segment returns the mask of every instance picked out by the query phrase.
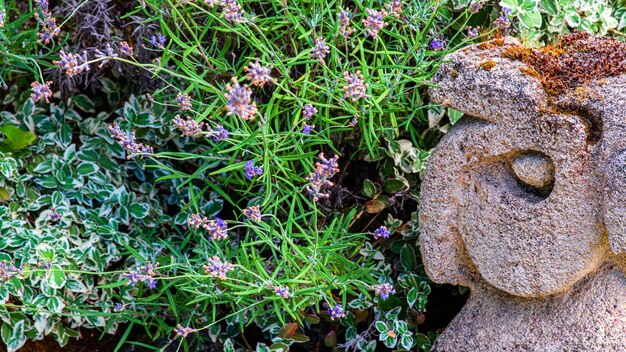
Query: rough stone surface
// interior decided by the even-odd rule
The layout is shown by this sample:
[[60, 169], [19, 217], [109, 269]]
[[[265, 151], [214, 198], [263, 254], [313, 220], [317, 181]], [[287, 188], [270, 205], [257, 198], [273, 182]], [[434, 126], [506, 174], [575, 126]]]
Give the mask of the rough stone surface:
[[527, 153], [515, 157], [512, 161], [512, 170], [515, 175], [523, 183], [538, 189], [548, 191], [554, 180], [554, 165], [548, 156], [535, 153]]
[[554, 98], [547, 96], [539, 79], [529, 73], [525, 64], [501, 57], [501, 52], [508, 46], [520, 44], [514, 39], [506, 38], [500, 44], [472, 46], [452, 54], [433, 78], [430, 94], [434, 101], [469, 114], [445, 136], [432, 155], [422, 184], [420, 208], [421, 249], [427, 274], [436, 282], [466, 285], [472, 290], [471, 299], [435, 344], [438, 351], [626, 351], [626, 279], [623, 274], [626, 249], [626, 75], [604, 79]]

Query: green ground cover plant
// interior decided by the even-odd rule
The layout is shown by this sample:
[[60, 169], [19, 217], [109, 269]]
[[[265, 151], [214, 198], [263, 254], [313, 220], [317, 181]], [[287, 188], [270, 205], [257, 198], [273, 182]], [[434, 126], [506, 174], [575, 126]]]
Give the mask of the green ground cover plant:
[[463, 114], [428, 103], [427, 83], [446, 53], [495, 36], [519, 35], [534, 43], [574, 29], [619, 36], [624, 25], [624, 4], [618, 1], [596, 4], [574, 1], [325, 1], [145, 0], [113, 5], [105, 1], [0, 1], [0, 239], [0, 312], [2, 340], [12, 352], [30, 341], [50, 336], [64, 347], [88, 328], [117, 335], [114, 351], [133, 345], [149, 350], [199, 350], [208, 345], [223, 351], [276, 351], [299, 350], [372, 351], [382, 348], [401, 351], [428, 350], [441, 326], [431, 325], [426, 303], [433, 287], [422, 269], [419, 255], [417, 209], [420, 175], [436, 142]]

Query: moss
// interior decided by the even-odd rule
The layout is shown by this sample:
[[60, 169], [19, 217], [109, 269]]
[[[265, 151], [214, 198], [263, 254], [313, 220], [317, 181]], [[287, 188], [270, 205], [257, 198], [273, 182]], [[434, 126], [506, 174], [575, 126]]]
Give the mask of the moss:
[[551, 45], [539, 48], [527, 48], [523, 46], [513, 46], [506, 48], [500, 56], [507, 58], [520, 61], [529, 66], [534, 72], [527, 70], [522, 72], [540, 78], [546, 92], [551, 95], [558, 95], [568, 90], [583, 86], [589, 82], [607, 77], [619, 75], [626, 72], [626, 44], [609, 37], [595, 37], [583, 32], [560, 37], [558, 45]]
[[492, 40], [479, 44], [477, 46], [479, 49], [484, 50], [492, 49], [495, 47], [499, 47], [504, 45], [504, 40], [500, 38]]
[[484, 70], [488, 71], [495, 67], [497, 64], [497, 62], [493, 60], [487, 60], [481, 63], [480, 64], [480, 68], [482, 68]]
[[533, 68], [528, 66], [522, 66], [524, 67], [519, 67], [519, 69], [522, 73], [523, 74], [530, 76], [535, 77], [541, 80], [542, 78], [540, 74]]

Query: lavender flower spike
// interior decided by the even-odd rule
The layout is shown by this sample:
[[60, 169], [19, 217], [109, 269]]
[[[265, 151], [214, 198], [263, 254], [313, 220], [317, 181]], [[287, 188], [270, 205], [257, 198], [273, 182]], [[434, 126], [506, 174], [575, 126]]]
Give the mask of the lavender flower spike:
[[51, 92], [50, 85], [54, 82], [50, 81], [43, 84], [36, 82], [31, 82], [32, 91], [31, 98], [34, 102], [38, 102], [41, 100], [45, 99], [46, 103], [50, 103], [49, 99], [52, 95], [52, 90]]
[[364, 83], [364, 77], [358, 69], [355, 73], [351, 73], [345, 72], [343, 73], [346, 84], [343, 88], [344, 94], [343, 99], [350, 98], [353, 102], [358, 100], [361, 98], [366, 98], [370, 97], [366, 93], [368, 84]]
[[259, 59], [254, 62], [250, 62], [247, 67], [244, 68], [244, 70], [247, 74], [247, 78], [252, 81], [255, 86], [263, 87], [267, 82], [267, 84], [275, 82], [275, 79], [270, 76], [272, 68], [271, 66], [265, 67], [261, 65]]
[[251, 179], [255, 176], [259, 176], [263, 174], [263, 169], [254, 165], [254, 161], [252, 160], [248, 160], [244, 166], [244, 170], [245, 176], [247, 179]]
[[341, 304], [337, 304], [335, 307], [328, 309], [328, 313], [331, 317], [331, 320], [334, 320], [342, 318], [346, 316], [344, 312], [343, 308]]
[[319, 37], [315, 39], [315, 44], [309, 55], [314, 59], [318, 60], [322, 63], [324, 63], [324, 58], [330, 53], [330, 49], [325, 43], [323, 38]]
[[376, 37], [379, 31], [383, 29], [388, 24], [382, 19], [387, 15], [385, 10], [379, 11], [372, 9], [366, 9], [368, 16], [362, 20], [363, 25], [367, 30], [368, 35], [371, 37]]
[[241, 86], [235, 77], [232, 77], [232, 85], [228, 84], [226, 85], [227, 93], [224, 95], [227, 99], [227, 115], [236, 115], [245, 120], [250, 120], [254, 119], [255, 115], [258, 111], [255, 102], [253, 102], [251, 97], [252, 93], [251, 89], [246, 85]]
[[243, 214], [250, 219], [254, 221], [259, 222], [262, 220], [261, 217], [260, 206], [258, 205], [254, 205], [256, 206], [251, 206], [242, 210]]
[[329, 179], [333, 177], [339, 170], [337, 161], [339, 157], [337, 155], [327, 160], [321, 152], [318, 157], [322, 160], [316, 163], [316, 168], [306, 179], [310, 182], [306, 187], [307, 192], [312, 196], [315, 201], [319, 200], [321, 198], [327, 197], [330, 195], [321, 191], [326, 186], [333, 186], [333, 183]]
[[389, 229], [388, 228], [384, 226], [380, 226], [379, 228], [374, 231], [374, 239], [385, 238], [389, 238], [390, 234], [391, 234]]
[[187, 337], [189, 333], [190, 333], [196, 330], [189, 327], [182, 327], [179, 323], [174, 330], [177, 336], [183, 337]]
[[278, 296], [286, 299], [289, 298], [289, 287], [275, 286], [274, 291], [275, 289], [275, 294]]
[[306, 104], [303, 109], [301, 113], [305, 116], [305, 120], [309, 120], [319, 111], [311, 104]]
[[387, 283], [383, 283], [383, 284], [374, 285], [370, 288], [374, 290], [376, 295], [381, 296], [379, 297], [383, 300], [387, 300], [391, 294], [395, 294], [396, 293], [395, 289], [392, 284]]
[[184, 120], [179, 116], [181, 115], [176, 115], [173, 120], [174, 126], [182, 132], [181, 137], [190, 136], [195, 136], [200, 135], [203, 133], [202, 129], [204, 122], [199, 123], [189, 117]]
[[57, 65], [62, 69], [64, 69], [67, 75], [71, 77], [79, 74], [85, 71], [89, 71], [90, 69], [88, 63], [87, 53], [85, 50], [82, 55], [70, 53], [65, 53], [62, 49], [60, 52], [60, 61], [56, 60], [52, 62]]
[[218, 256], [214, 256], [208, 259], [208, 264], [203, 266], [206, 274], [216, 277], [222, 280], [226, 280], [226, 274], [234, 268], [232, 264], [226, 262], [222, 262]]

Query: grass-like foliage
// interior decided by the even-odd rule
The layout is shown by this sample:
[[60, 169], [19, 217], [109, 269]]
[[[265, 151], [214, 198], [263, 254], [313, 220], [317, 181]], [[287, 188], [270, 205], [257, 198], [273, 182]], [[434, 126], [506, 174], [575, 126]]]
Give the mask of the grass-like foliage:
[[62, 347], [91, 327], [117, 335], [116, 351], [131, 343], [151, 350], [195, 350], [208, 343], [226, 351], [348, 350], [369, 351], [384, 347], [403, 351], [428, 350], [437, 333], [423, 328], [430, 286], [417, 251], [419, 180], [433, 145], [463, 114], [431, 105], [425, 93], [428, 80], [447, 53], [484, 38], [527, 30], [526, 12], [553, 16], [540, 6], [505, 8], [494, 2], [423, 1], [145, 0], [114, 4], [106, 1], [0, 1], [0, 260], [0, 335], [10, 351], [51, 335]]

